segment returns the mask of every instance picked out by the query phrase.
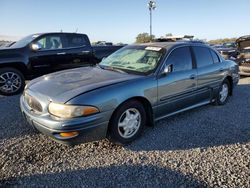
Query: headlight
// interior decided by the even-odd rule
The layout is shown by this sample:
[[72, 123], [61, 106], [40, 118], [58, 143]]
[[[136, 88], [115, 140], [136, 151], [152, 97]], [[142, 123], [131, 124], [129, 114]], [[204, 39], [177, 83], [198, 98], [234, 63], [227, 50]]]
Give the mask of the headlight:
[[91, 106], [75, 106], [71, 105], [59, 104], [51, 102], [48, 109], [50, 114], [51, 114], [58, 117], [63, 118], [72, 118], [77, 117], [86, 116], [98, 113], [99, 111], [99, 109], [95, 107]]

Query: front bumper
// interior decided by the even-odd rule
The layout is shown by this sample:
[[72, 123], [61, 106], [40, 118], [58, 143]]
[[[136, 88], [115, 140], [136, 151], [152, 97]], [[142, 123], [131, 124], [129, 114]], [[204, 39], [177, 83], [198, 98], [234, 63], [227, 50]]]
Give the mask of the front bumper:
[[[52, 118], [50, 114], [44, 114], [40, 115], [36, 114], [30, 110], [23, 96], [21, 96], [20, 101], [20, 105], [22, 113], [27, 122], [34, 128], [40, 132], [48, 136], [54, 140], [60, 143], [71, 145], [79, 144], [81, 143], [99, 140], [106, 137], [109, 120], [111, 116], [113, 111], [104, 112], [96, 114], [91, 116], [78, 118], [74, 118], [69, 120], [57, 120]], [[70, 132], [75, 132], [76, 130], [79, 134], [78, 136], [71, 138], [63, 138], [57, 135], [61, 133]]]

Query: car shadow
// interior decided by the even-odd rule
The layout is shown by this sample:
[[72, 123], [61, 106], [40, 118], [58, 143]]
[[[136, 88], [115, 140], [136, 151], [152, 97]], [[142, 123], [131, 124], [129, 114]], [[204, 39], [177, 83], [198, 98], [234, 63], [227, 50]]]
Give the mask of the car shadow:
[[214, 106], [212, 104], [198, 108], [164, 119], [156, 123], [156, 126], [152, 128], [148, 127], [142, 137], [126, 147], [128, 149], [135, 151], [147, 151], [160, 150], [164, 151], [175, 150], [183, 150], [195, 148], [203, 148], [226, 145], [246, 143], [250, 142], [250, 120], [249, 116], [250, 112], [250, 85], [238, 85], [235, 89], [233, 97], [231, 97], [226, 105], [222, 106]]
[[169, 187], [173, 188], [178, 187], [207, 187], [205, 183], [200, 182], [196, 180], [190, 175], [185, 175], [175, 171], [168, 169], [160, 167], [149, 165], [122, 165], [120, 166], [112, 166], [95, 168], [91, 168], [84, 170], [79, 170], [56, 173], [38, 174], [29, 176], [14, 178], [0, 180], [0, 186], [3, 187], [7, 186], [28, 187], [92, 187]]
[[5, 97], [7, 96], [1, 96], [0, 99], [0, 140], [23, 136], [26, 135], [31, 135], [35, 134], [35, 133], [32, 127], [28, 125], [22, 116], [19, 104], [20, 95], [15, 95], [17, 96], [11, 96]]

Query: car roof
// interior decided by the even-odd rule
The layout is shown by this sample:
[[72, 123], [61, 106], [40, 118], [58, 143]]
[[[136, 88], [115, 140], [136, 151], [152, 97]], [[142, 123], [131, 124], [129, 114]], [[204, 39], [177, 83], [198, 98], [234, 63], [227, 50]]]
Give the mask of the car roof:
[[40, 35], [38, 36], [49, 34], [76, 34], [87, 35], [82, 33], [78, 33], [72, 32], [73, 33], [69, 32], [46, 32], [42, 33], [35, 33], [31, 35]]
[[237, 39], [236, 42], [237, 43], [243, 40], [249, 40], [250, 39], [250, 35], [244, 35], [246, 36], [242, 36]]
[[197, 41], [177, 41], [175, 42], [154, 42], [148, 43], [136, 44], [134, 45], [145, 46], [159, 47], [162, 48], [169, 49], [175, 46], [184, 45], [189, 45], [198, 44], [204, 46], [208, 46], [205, 43]]

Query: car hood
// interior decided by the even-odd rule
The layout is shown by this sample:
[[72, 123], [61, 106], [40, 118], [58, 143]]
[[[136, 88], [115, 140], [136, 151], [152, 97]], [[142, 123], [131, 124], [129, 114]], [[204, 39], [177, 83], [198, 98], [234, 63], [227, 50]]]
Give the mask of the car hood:
[[0, 59], [1, 57], [0, 61], [1, 63], [1, 60], [7, 58], [22, 57], [23, 55], [23, 49], [21, 48], [1, 48], [0, 51]]
[[14, 52], [20, 49], [21, 48], [16, 48], [6, 47], [2, 47], [1, 49], [0, 47], [0, 52]]
[[236, 42], [238, 50], [241, 51], [246, 48], [249, 47], [250, 47], [250, 35], [246, 36], [244, 36], [237, 39]]
[[44, 96], [46, 100], [61, 103], [65, 103], [69, 100], [79, 95], [96, 89], [115, 84], [123, 82], [141, 77], [141, 76], [115, 72], [110, 70], [106, 70], [96, 67], [83, 67], [85, 68], [80, 68], [63, 71], [58, 72], [46, 75], [33, 80], [27, 85], [26, 90], [27, 92], [31, 92], [34, 97]]

